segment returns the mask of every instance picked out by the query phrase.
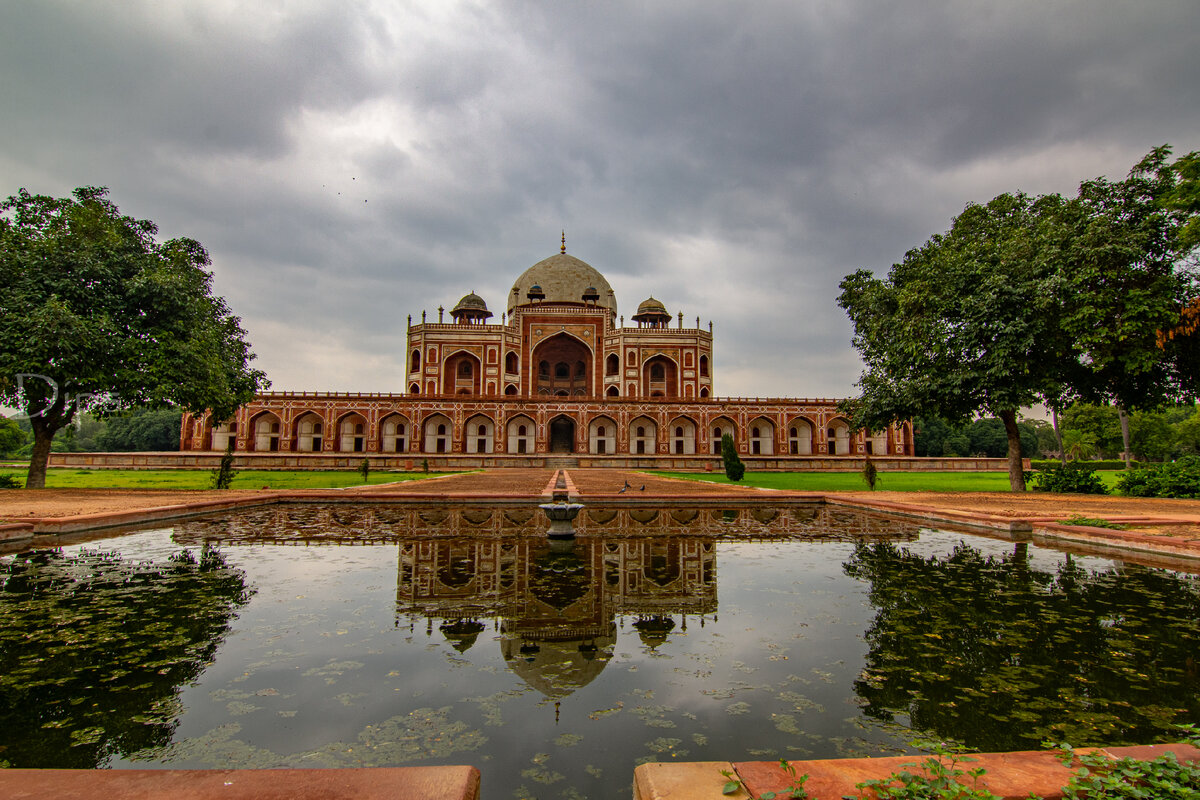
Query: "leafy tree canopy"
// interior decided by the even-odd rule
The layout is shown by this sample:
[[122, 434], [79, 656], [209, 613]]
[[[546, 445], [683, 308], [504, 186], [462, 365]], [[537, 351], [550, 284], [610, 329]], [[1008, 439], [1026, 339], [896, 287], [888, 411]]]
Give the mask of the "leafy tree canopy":
[[876, 429], [891, 421], [916, 416], [941, 416], [952, 422], [964, 422], [981, 412], [1001, 419], [1009, 441], [1010, 482], [1014, 490], [1023, 489], [1017, 410], [1061, 392], [1064, 343], [1054, 319], [1055, 295], [1052, 282], [1056, 266], [1046, 255], [1045, 242], [1060, 232], [1046, 221], [1063, 201], [1057, 196], [1041, 198], [1004, 194], [985, 205], [968, 205], [946, 234], [936, 235], [893, 267], [886, 281], [862, 269], [842, 280], [839, 301], [854, 325], [854, 342], [867, 367], [858, 384], [863, 391], [854, 408], [855, 424]]
[[1008, 444], [1010, 483], [1014, 491], [1023, 490], [1017, 410], [1040, 401], [1058, 410], [1077, 398], [1117, 405], [1121, 410], [1150, 409], [1200, 393], [1200, 336], [1188, 320], [1192, 308], [1200, 320], [1200, 285], [1182, 233], [1200, 211], [1190, 199], [1194, 154], [1171, 165], [1169, 146], [1153, 149], [1121, 182], [1100, 178], [1082, 183], [1077, 198], [1002, 194], [985, 205], [969, 204], [945, 234], [935, 235], [893, 267], [885, 280], [863, 269], [843, 279], [839, 301], [854, 325], [854, 342], [866, 366], [858, 385], [862, 394], [850, 405], [857, 425], [874, 429], [901, 418], [942, 416], [951, 423], [963, 423], [977, 415], [992, 415], [1003, 422]]
[[[92, 408], [107, 413], [136, 406], [180, 408], [196, 412], [211, 409], [218, 418], [228, 417], [267, 383], [262, 372], [248, 367], [253, 357], [238, 318], [212, 292], [209, 255], [197, 241], [185, 238], [157, 242], [154, 223], [121, 215], [104, 188], [81, 187], [69, 199], [33, 195], [24, 190], [0, 203], [0, 402], [21, 408], [31, 419], [34, 441], [27, 487], [44, 486], [45, 467], [54, 434], [71, 422], [78, 410]], [[45, 376], [18, 383], [17, 375]]]

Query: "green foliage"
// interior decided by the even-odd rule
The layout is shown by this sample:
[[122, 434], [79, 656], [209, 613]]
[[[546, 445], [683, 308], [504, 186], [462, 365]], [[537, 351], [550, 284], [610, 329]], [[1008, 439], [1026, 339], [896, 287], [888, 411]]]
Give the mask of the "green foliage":
[[1153, 798], [1157, 800], [1195, 800], [1200, 797], [1200, 764], [1179, 761], [1172, 751], [1152, 760], [1141, 760], [1128, 757], [1114, 760], [1099, 752], [1079, 754], [1070, 745], [1062, 744], [1055, 748], [1061, 750], [1063, 763], [1076, 769], [1063, 793], [1065, 800], [1094, 800], [1098, 798], [1117, 800], [1124, 798]]
[[370, 462], [368, 458], [362, 459], [358, 468], [358, 471], [361, 476], [363, 481], [366, 482], [369, 480], [370, 468]]
[[[782, 790], [783, 794], [772, 791], [765, 791], [752, 800], [807, 800], [809, 796], [807, 791], [803, 788], [809, 776], [805, 775], [798, 775], [794, 766], [785, 759], [780, 758], [779, 767], [788, 774], [791, 780], [790, 785]], [[729, 770], [720, 770], [720, 775], [727, 780], [723, 785], [722, 794], [727, 795], [735, 794], [744, 789], [744, 785], [734, 772]]]
[[996, 795], [979, 787], [979, 779], [987, 772], [982, 768], [963, 770], [959, 764], [976, 760], [943, 743], [913, 743], [931, 751], [931, 755], [920, 762], [906, 766], [919, 768], [915, 773], [905, 768], [882, 779], [870, 780], [857, 784], [856, 788], [868, 790], [872, 799], [877, 800], [1002, 800]]
[[1170, 328], [1179, 318], [1180, 309], [1197, 290], [1183, 264], [1187, 246], [1179, 238], [1180, 229], [1193, 211], [1167, 208], [1177, 189], [1177, 176], [1169, 163], [1170, 147], [1156, 147], [1119, 182], [1098, 178], [1081, 183], [1077, 197], [1063, 208], [1058, 221], [1065, 235], [1064, 246], [1054, 254], [1061, 267], [1059, 271], [1062, 305], [1057, 318], [1075, 350], [1078, 370], [1066, 375], [1075, 396], [1132, 410], [1157, 408], [1175, 398], [1196, 394], [1200, 375], [1182, 369], [1175, 352], [1159, 346], [1159, 332]]
[[1122, 494], [1135, 497], [1151, 497], [1200, 499], [1200, 456], [1188, 455], [1174, 462], [1157, 465], [1144, 465], [1136, 469], [1127, 470], [1118, 477], [1117, 488]]
[[227, 445], [218, 467], [213, 473], [213, 489], [224, 490], [230, 489], [236, 472], [234, 468], [233, 443], [231, 439]]
[[[1096, 460], [1083, 462], [1085, 466], [1089, 467], [1094, 470], [1123, 470], [1125, 466], [1124, 462], [1119, 460]], [[1036, 459], [1031, 461], [1031, 467], [1035, 470], [1043, 470], [1061, 467], [1061, 462], [1049, 459]], [[1138, 462], [1134, 462], [1135, 467]]]
[[868, 456], [865, 460], [861, 473], [863, 480], [868, 486], [869, 489], [873, 491], [875, 489], [878, 478], [878, 470], [874, 462]]
[[[19, 406], [29, 416], [34, 435], [28, 486], [42, 487], [50, 447], [56, 433], [72, 423], [77, 412], [94, 408], [109, 412], [141, 406], [172, 406], [197, 412], [212, 409], [217, 418], [225, 418], [267, 384], [262, 372], [248, 367], [252, 356], [239, 320], [212, 291], [209, 255], [199, 243], [188, 238], [157, 242], [154, 223], [122, 215], [100, 187], [80, 187], [68, 199], [34, 195], [22, 190], [0, 203], [0, 302], [5, 322], [0, 331], [0, 402]], [[19, 388], [13, 376], [24, 373], [46, 376]]]
[[1074, 461], [1064, 465], [1053, 463], [1035, 472], [1032, 479], [1034, 490], [1061, 493], [1098, 494], [1107, 494], [1108, 490], [1095, 473], [1095, 467], [1089, 462]]
[[[913, 421], [917, 431], [915, 437], [915, 453], [919, 456], [944, 456], [1005, 458], [1008, 453], [1007, 433], [1002, 422], [994, 417], [973, 420], [967, 423], [953, 424], [935, 416], [917, 418]], [[1039, 428], [1034, 422], [1022, 421], [1017, 424], [1020, 434], [1022, 457], [1032, 457], [1039, 452]]]
[[721, 442], [722, 460], [726, 477], [731, 481], [740, 481], [745, 476], [745, 466], [738, 455], [734, 441], [730, 434], [723, 434]]
[[6, 474], [0, 475], [0, 489], [18, 489], [22, 488], [22, 482], [14, 476]]
[[27, 438], [25, 433], [16, 421], [0, 416], [0, 455], [10, 455], [15, 453], [26, 444]]
[[[852, 425], [872, 429], [897, 419], [938, 416], [960, 423], [982, 412], [1002, 419], [1009, 442], [1010, 482], [1014, 490], [1021, 488], [1014, 412], [1039, 400], [1059, 409], [1075, 397], [1131, 410], [1154, 410], [1168, 402], [1200, 394], [1200, 350], [1194, 333], [1168, 338], [1200, 290], [1185, 258], [1189, 247], [1179, 230], [1196, 222], [1194, 157], [1168, 164], [1169, 146], [1155, 148], [1119, 182], [1097, 179], [1082, 183], [1075, 198], [1002, 194], [985, 205], [969, 205], [945, 233], [934, 236], [893, 265], [885, 281], [862, 269], [842, 280], [839, 301], [854, 326], [853, 342], [865, 362]], [[1168, 448], [1160, 425], [1148, 425], [1140, 444], [1154, 458]], [[961, 434], [943, 437], [945, 448], [962, 452]], [[1072, 444], [1078, 450], [1106, 443], [1099, 435], [1093, 444], [1081, 435]]]
[[1102, 528], [1117, 530], [1125, 530], [1126, 526], [1103, 519], [1099, 518], [1091, 518], [1076, 514], [1061, 521], [1064, 524], [1074, 526], [1082, 526]]
[[103, 429], [97, 437], [97, 450], [118, 452], [131, 451], [148, 451], [155, 452], [178, 451], [182, 413], [176, 409], [164, 409], [158, 410], [139, 408], [106, 419]]
[[429, 460], [425, 457], [422, 461], [422, 471], [427, 474], [430, 472]]

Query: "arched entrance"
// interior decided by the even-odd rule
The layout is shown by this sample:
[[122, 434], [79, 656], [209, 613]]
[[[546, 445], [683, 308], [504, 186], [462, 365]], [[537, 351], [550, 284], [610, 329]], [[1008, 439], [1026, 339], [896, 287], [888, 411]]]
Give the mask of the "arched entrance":
[[558, 416], [550, 422], [549, 452], [554, 453], [573, 453], [575, 442], [575, 421], [565, 416]]

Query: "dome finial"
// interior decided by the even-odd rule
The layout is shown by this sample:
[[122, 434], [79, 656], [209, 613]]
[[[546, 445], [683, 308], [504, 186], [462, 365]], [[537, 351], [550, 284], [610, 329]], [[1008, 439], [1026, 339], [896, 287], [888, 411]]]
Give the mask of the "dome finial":
[[565, 254], [566, 250], [565, 243], [565, 228], [562, 232], [561, 245], [560, 249], [560, 253]]

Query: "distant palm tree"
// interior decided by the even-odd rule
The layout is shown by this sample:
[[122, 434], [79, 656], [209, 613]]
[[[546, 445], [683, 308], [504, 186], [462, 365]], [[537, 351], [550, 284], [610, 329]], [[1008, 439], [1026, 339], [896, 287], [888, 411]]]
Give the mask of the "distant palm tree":
[[1074, 460], [1089, 459], [1094, 457], [1098, 449], [1098, 440], [1095, 434], [1074, 429], [1067, 429], [1062, 432], [1063, 445], [1068, 456]]

